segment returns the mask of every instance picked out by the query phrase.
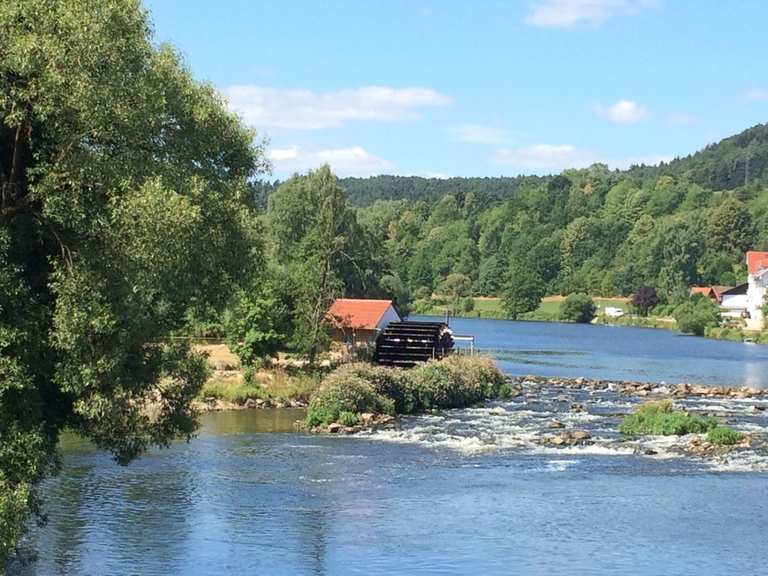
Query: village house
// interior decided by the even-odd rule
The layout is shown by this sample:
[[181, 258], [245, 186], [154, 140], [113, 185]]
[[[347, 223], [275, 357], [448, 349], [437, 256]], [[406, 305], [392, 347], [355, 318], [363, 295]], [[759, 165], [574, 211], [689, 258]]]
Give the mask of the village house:
[[765, 301], [766, 292], [768, 291], [768, 252], [749, 251], [746, 255], [748, 272], [748, 278], [746, 296], [747, 317], [746, 320], [747, 328], [754, 330], [762, 330], [764, 327], [764, 321], [763, 308]]
[[748, 284], [744, 283], [728, 289], [721, 293], [719, 303], [721, 310], [721, 315], [723, 318], [737, 320], [746, 319], [748, 315], [748, 297], [747, 299]]
[[382, 331], [392, 322], [400, 322], [402, 318], [391, 300], [357, 299], [340, 298], [335, 301], [328, 311], [328, 320], [331, 327], [331, 338], [333, 342], [355, 347], [369, 345], [374, 343], [378, 334]]
[[695, 286], [690, 289], [690, 295], [700, 294], [712, 300], [716, 305], [722, 305], [723, 295], [732, 288], [728, 286], [712, 285], [714, 286]]

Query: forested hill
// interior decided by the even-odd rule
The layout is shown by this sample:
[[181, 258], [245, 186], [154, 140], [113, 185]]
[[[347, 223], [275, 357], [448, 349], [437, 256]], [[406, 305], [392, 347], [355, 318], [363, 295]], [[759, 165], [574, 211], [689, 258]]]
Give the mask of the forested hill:
[[282, 264], [301, 251], [295, 246], [312, 230], [324, 206], [331, 204], [342, 221], [335, 232], [337, 240], [346, 242], [336, 275], [342, 292], [350, 296], [389, 296], [402, 305], [409, 300], [429, 303], [431, 294], [456, 293], [502, 297], [510, 317], [536, 307], [539, 295], [581, 292], [602, 296], [629, 295], [642, 286], [656, 289], [662, 302], [673, 304], [686, 300], [691, 285], [734, 285], [745, 280], [744, 252], [749, 249], [768, 250], [768, 126], [760, 125], [668, 164], [618, 171], [601, 164], [544, 177], [472, 178], [435, 179], [394, 176], [332, 180], [328, 168], [286, 181], [254, 185], [273, 246], [282, 246], [274, 260]]
[[437, 178], [430, 178], [411, 176], [382, 175], [365, 178], [345, 178], [340, 181], [347, 192], [351, 204], [358, 206], [367, 206], [378, 200], [418, 200], [433, 201], [449, 194], [456, 194], [464, 196], [470, 193], [496, 198], [512, 197], [524, 184], [536, 184], [546, 180], [550, 177], [528, 176], [505, 177]]
[[[635, 166], [626, 171], [626, 175], [643, 182], [654, 181], [665, 174], [716, 191], [734, 189], [751, 182], [768, 180], [768, 124], [761, 124], [711, 145], [691, 155], [655, 166]], [[448, 194], [465, 195], [470, 192], [494, 198], [505, 198], [513, 195], [524, 185], [548, 181], [553, 176], [538, 176], [450, 178], [446, 179], [409, 176], [382, 175], [365, 178], [345, 178], [340, 181], [348, 193], [350, 202], [357, 206], [367, 206], [378, 200], [424, 200], [429, 202]]]
[[655, 166], [643, 166], [630, 168], [629, 175], [644, 179], [655, 179], [663, 175], [673, 176], [715, 191], [734, 189], [756, 181], [768, 181], [768, 124], [760, 124], [708, 146], [702, 150], [688, 156]]
[[[373, 253], [383, 261], [375, 268], [385, 276], [392, 296], [409, 292], [414, 300], [426, 298], [432, 292], [449, 293], [456, 282], [476, 295], [499, 295], [510, 301], [533, 294], [567, 294], [579, 291], [601, 296], [627, 295], [646, 285], [656, 289], [664, 302], [675, 303], [687, 297], [690, 286], [700, 284], [734, 285], [745, 280], [744, 251], [768, 249], [768, 125], [759, 125], [688, 156], [655, 167], [639, 166], [621, 172], [600, 164], [545, 177], [432, 179], [389, 176], [340, 180]], [[510, 315], [523, 308], [516, 303], [508, 307]]]

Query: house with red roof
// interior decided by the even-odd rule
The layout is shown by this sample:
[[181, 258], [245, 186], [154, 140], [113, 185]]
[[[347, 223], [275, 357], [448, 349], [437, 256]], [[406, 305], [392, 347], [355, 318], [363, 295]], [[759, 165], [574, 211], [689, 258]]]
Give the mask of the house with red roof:
[[358, 299], [338, 298], [328, 310], [327, 318], [331, 328], [331, 337], [333, 341], [354, 346], [373, 344], [378, 334], [386, 328], [389, 323], [403, 321], [392, 300]]
[[712, 286], [695, 286], [690, 288], [690, 295], [700, 294], [712, 300], [716, 305], [721, 305], [723, 301], [723, 294], [732, 289], [731, 287], [727, 286], [714, 285]]
[[755, 330], [762, 330], [764, 327], [764, 321], [763, 308], [768, 287], [768, 252], [748, 251], [746, 254], [748, 272], [747, 303], [747, 316], [746, 320], [747, 328]]

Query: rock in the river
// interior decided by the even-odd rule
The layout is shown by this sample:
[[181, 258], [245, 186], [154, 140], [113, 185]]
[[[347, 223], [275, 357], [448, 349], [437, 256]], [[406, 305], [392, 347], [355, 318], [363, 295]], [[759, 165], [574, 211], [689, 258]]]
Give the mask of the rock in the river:
[[557, 429], [564, 428], [565, 426], [562, 421], [557, 420], [553, 420], [549, 422], [548, 427], [548, 428], [553, 429]]
[[331, 433], [337, 433], [341, 431], [343, 427], [341, 424], [335, 422], [328, 425], [328, 432]]
[[567, 443], [567, 437], [564, 435], [559, 435], [552, 437], [549, 441], [549, 443], [556, 445], [562, 445]]
[[572, 412], [585, 412], [586, 410], [584, 404], [578, 403], [572, 403], [570, 408]]
[[591, 438], [591, 436], [588, 432], [581, 430], [575, 430], [570, 433], [571, 439], [575, 442], [581, 442]]
[[375, 414], [371, 413], [361, 413], [359, 416], [359, 420], [362, 425], [364, 426], [368, 426], [372, 424], [374, 422], [375, 418]]
[[592, 437], [588, 432], [581, 430], [574, 430], [572, 431], [565, 431], [560, 434], [550, 437], [544, 438], [546, 443], [558, 446], [570, 446], [584, 444]]

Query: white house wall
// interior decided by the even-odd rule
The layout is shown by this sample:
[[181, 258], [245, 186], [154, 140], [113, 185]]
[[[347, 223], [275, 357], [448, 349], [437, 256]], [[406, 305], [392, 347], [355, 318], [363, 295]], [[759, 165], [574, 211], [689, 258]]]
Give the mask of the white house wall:
[[748, 309], [748, 294], [738, 294], [734, 295], [722, 295], [721, 307], [728, 311], [738, 311], [739, 313]]
[[382, 316], [377, 325], [377, 330], [383, 330], [391, 322], [397, 322], [401, 320], [400, 316], [398, 314], [392, 305], [390, 305]]
[[747, 302], [747, 307], [750, 317], [747, 321], [747, 327], [756, 330], [761, 330], [764, 326], [764, 321], [762, 309], [768, 284], [768, 270], [764, 270], [760, 273], [755, 275], [749, 275], [748, 281]]

